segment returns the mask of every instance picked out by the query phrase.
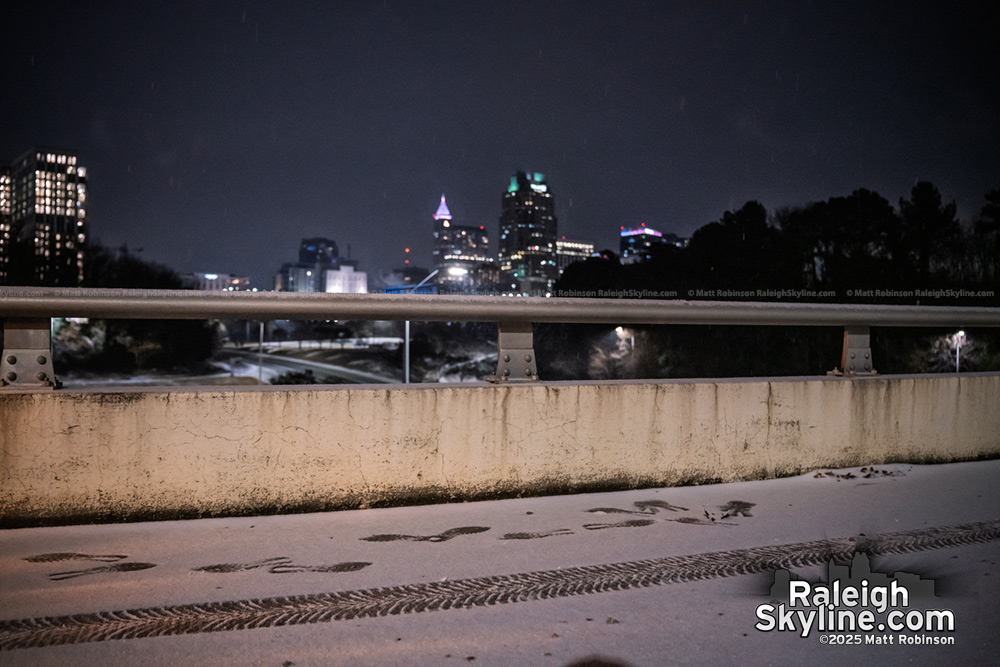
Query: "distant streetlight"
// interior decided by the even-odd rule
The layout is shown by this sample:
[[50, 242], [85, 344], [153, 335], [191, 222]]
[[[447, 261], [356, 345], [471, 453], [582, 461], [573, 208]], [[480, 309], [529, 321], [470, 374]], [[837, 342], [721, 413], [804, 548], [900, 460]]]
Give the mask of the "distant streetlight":
[[963, 329], [957, 332], [955, 337], [956, 345], [956, 373], [959, 373], [960, 361], [960, 352], [962, 345], [966, 339], [966, 335]]
[[634, 333], [628, 330], [621, 326], [615, 328], [615, 332], [620, 340], [629, 339], [630, 343], [630, 350], [634, 351], [635, 345]]
[[[406, 319], [404, 327], [404, 384], [410, 384], [410, 321]], [[413, 286], [406, 289], [415, 290], [424, 285], [429, 280], [439, 272], [436, 268], [422, 280]]]

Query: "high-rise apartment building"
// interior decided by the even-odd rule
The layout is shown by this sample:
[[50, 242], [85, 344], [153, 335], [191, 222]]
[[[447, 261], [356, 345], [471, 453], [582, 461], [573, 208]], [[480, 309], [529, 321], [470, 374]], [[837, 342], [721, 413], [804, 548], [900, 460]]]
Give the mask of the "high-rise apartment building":
[[[88, 237], [87, 212], [87, 176], [85, 167], [78, 165], [77, 156], [68, 152], [36, 149], [26, 153], [0, 172], [0, 259], [0, 281], [24, 278], [35, 284], [61, 286], [77, 286], [83, 279], [84, 253]], [[15, 262], [26, 262], [32, 266], [15, 266]]]
[[12, 196], [10, 165], [0, 164], [0, 284], [7, 284], [8, 274], [8, 267], [10, 263], [11, 241], [12, 241], [11, 230]]
[[503, 287], [516, 293], [537, 296], [550, 294], [553, 285], [558, 276], [557, 251], [557, 220], [555, 215], [554, 198], [542, 173], [518, 172], [511, 177], [510, 184], [502, 199], [502, 210], [500, 218], [499, 259]]
[[437, 278], [438, 282], [471, 287], [476, 281], [476, 272], [479, 267], [490, 262], [488, 236], [485, 226], [458, 225], [453, 222], [453, 218], [446, 204], [445, 195], [442, 194], [439, 206], [434, 215], [434, 248], [433, 252], [434, 266], [439, 272]]

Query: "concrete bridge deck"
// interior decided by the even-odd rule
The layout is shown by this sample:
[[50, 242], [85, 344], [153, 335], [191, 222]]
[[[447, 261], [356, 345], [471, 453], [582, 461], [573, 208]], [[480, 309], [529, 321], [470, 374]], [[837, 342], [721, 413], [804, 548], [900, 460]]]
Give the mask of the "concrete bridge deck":
[[[7, 665], [553, 665], [989, 664], [995, 661], [1000, 623], [1000, 460], [922, 466], [898, 464], [846, 469], [775, 480], [468, 503], [261, 517], [0, 530], [0, 663]], [[898, 569], [936, 580], [938, 598], [917, 608], [947, 609], [955, 615], [954, 645], [828, 645], [820, 642], [828, 633], [763, 632], [755, 628], [757, 606], [768, 602], [775, 567], [791, 565], [794, 573], [817, 580], [831, 552], [846, 558], [857, 548], [872, 553], [872, 570], [891, 574]]]

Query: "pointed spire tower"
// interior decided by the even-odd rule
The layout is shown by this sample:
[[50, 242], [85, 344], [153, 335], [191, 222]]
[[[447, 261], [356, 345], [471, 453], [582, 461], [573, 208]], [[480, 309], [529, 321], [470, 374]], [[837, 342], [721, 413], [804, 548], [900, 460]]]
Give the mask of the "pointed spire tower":
[[453, 224], [453, 217], [442, 194], [439, 206], [434, 215], [434, 267], [440, 272], [436, 282], [465, 289], [476, 286], [476, 273], [481, 266], [491, 261], [488, 251], [488, 238], [484, 226], [476, 226]]
[[433, 217], [435, 221], [434, 226], [434, 239], [433, 262], [434, 267], [441, 270], [451, 245], [452, 230], [450, 229], [451, 225], [452, 215], [449, 210], [446, 203], [445, 195], [442, 194], [439, 206]]
[[446, 220], [450, 221], [452, 217], [446, 203], [445, 196], [446, 195], [442, 194], [440, 204], [436, 212], [433, 216], [435, 220]]

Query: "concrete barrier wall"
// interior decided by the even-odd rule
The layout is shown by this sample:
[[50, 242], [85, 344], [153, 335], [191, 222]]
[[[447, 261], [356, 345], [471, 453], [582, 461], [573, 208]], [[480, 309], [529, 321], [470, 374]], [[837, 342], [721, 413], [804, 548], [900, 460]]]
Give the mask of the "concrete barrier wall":
[[890, 376], [850, 380], [821, 378], [563, 383], [499, 386], [481, 384], [336, 388], [156, 389], [0, 394], [0, 526], [97, 520], [166, 518], [360, 507], [382, 504], [754, 479], [796, 474], [816, 468], [853, 466], [898, 461], [953, 461], [1000, 455], [1000, 374], [971, 374], [959, 376]]

